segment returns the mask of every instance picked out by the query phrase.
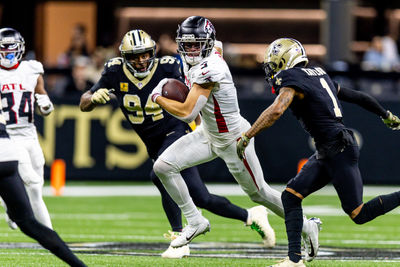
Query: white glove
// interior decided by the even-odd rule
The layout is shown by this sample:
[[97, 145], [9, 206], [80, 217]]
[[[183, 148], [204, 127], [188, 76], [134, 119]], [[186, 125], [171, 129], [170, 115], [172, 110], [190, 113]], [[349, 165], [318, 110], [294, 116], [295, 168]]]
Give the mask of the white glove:
[[36, 102], [42, 114], [47, 115], [53, 111], [54, 109], [54, 107], [52, 103], [47, 94], [37, 94], [37, 93], [35, 94]]
[[91, 98], [91, 102], [94, 104], [104, 104], [110, 101], [110, 95], [109, 97], [110, 92], [109, 90], [105, 88], [102, 88], [93, 93], [93, 94]]
[[161, 80], [158, 84], [153, 90], [151, 94], [151, 98], [154, 103], [156, 103], [156, 98], [162, 95], [162, 89], [164, 85], [168, 82], [168, 78], [165, 78]]

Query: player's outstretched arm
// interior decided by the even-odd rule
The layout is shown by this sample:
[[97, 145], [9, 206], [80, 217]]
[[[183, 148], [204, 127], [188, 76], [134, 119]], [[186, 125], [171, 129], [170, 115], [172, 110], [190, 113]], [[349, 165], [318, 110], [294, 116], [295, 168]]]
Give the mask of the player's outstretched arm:
[[93, 94], [90, 90], [81, 95], [80, 102], [79, 106], [81, 111], [86, 112], [92, 111], [96, 106], [96, 104], [92, 103], [91, 99], [93, 95]]
[[292, 102], [295, 95], [296, 95], [296, 91], [292, 88], [286, 87], [280, 88], [279, 94], [273, 103], [265, 110], [263, 112], [249, 130], [244, 134], [249, 138], [256, 136], [260, 132], [265, 129], [271, 127], [283, 114]]
[[389, 111], [384, 109], [375, 98], [366, 93], [338, 86], [338, 97], [339, 99], [347, 102], [356, 104], [369, 111], [381, 117], [382, 120], [386, 126], [394, 130], [400, 130], [400, 119], [395, 115], [394, 115]]
[[251, 138], [255, 136], [260, 132], [265, 129], [271, 127], [283, 114], [292, 102], [297, 92], [292, 88], [286, 87], [280, 88], [279, 94], [273, 103], [266, 109], [262, 113], [257, 119], [256, 121], [246, 133], [244, 133], [237, 143], [237, 153], [239, 158], [243, 159], [245, 149], [250, 141]]

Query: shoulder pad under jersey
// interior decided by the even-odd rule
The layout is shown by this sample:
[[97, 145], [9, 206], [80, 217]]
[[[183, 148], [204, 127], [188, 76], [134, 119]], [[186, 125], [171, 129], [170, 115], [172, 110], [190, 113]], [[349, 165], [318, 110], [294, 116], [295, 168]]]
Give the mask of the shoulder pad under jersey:
[[226, 71], [227, 67], [222, 65], [227, 64], [221, 59], [217, 58], [213, 57], [213, 59], [211, 56], [206, 58], [206, 59], [199, 63], [199, 66], [195, 71], [193, 83], [202, 84], [212, 82], [217, 82], [215, 83], [221, 82], [225, 75], [224, 76], [224, 71]]
[[116, 72], [120, 70], [122, 67], [124, 63], [123, 62], [123, 58], [121, 57], [116, 57], [107, 61], [104, 65], [104, 71], [102, 72], [108, 72], [108, 71], [112, 72]]
[[44, 69], [42, 63], [38, 61], [34, 60], [29, 60], [25, 61], [22, 61], [21, 64], [25, 64], [26, 66], [27, 71], [31, 72], [35, 74], [42, 74], [44, 73]]

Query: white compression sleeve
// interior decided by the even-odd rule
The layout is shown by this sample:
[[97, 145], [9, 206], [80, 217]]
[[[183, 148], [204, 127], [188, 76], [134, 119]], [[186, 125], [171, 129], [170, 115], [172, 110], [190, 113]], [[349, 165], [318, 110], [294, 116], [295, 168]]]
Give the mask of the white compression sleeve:
[[197, 116], [201, 110], [205, 105], [207, 103], [207, 99], [204, 95], [200, 95], [198, 98], [194, 107], [189, 115], [184, 117], [180, 117], [173, 114], [170, 114], [177, 118], [187, 123], [189, 123], [196, 119]]

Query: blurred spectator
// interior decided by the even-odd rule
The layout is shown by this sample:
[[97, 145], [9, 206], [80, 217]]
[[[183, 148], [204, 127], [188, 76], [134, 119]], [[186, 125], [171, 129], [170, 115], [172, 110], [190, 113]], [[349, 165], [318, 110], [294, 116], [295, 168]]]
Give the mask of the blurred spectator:
[[90, 89], [94, 84], [94, 83], [87, 79], [87, 67], [89, 63], [89, 59], [85, 56], [81, 56], [74, 59], [70, 77], [68, 79], [65, 86], [64, 90], [64, 97], [79, 98], [81, 94]]
[[177, 51], [177, 44], [173, 38], [168, 34], [164, 33], [165, 34], [161, 34], [158, 40], [157, 44], [157, 50], [156, 55], [159, 59], [160, 58], [164, 56], [172, 56], [176, 57], [180, 59], [179, 55]]
[[394, 41], [391, 37], [387, 36], [383, 37], [379, 36], [376, 36], [372, 39], [370, 47], [365, 53], [362, 61], [361, 66], [363, 70], [389, 71], [400, 70], [399, 68], [400, 66], [399, 57], [396, 45]]
[[86, 29], [84, 25], [80, 24], [76, 24], [73, 29], [69, 48], [65, 53], [61, 54], [58, 58], [58, 66], [62, 68], [71, 68], [74, 63], [73, 62], [76, 57], [80, 56], [84, 56], [89, 57], [89, 51], [88, 53], [86, 34]]
[[387, 35], [382, 38], [382, 50], [384, 58], [388, 61], [390, 65], [392, 70], [396, 70], [399, 71], [400, 69], [400, 62], [399, 55], [396, 43], [394, 39], [391, 36]]
[[116, 56], [113, 48], [111, 48], [97, 47], [90, 57], [90, 61], [87, 67], [86, 72], [86, 76], [88, 80], [94, 83], [95, 83], [101, 78], [101, 74], [104, 68], [104, 66], [105, 62], [112, 58]]
[[161, 34], [157, 42], [156, 51], [156, 57], [160, 58], [164, 56], [172, 56], [178, 59], [180, 63], [182, 71], [183, 71], [183, 63], [179, 53], [178, 54], [177, 49], [178, 47], [176, 42], [169, 34], [165, 33]]

